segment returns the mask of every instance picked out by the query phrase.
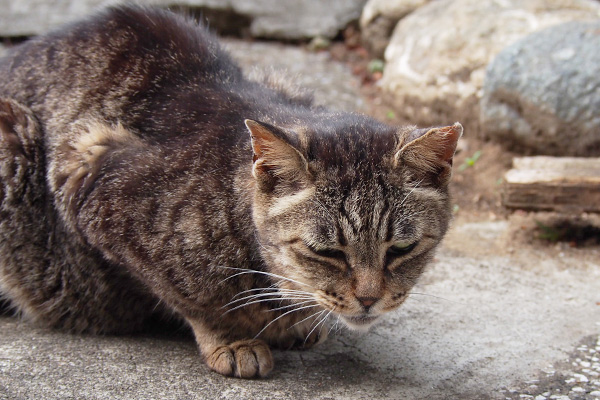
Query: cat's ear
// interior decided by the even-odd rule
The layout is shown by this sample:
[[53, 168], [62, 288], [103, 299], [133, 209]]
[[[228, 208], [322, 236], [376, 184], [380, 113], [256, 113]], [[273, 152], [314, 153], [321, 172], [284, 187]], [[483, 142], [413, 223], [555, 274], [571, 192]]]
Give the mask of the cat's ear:
[[407, 165], [415, 170], [424, 172], [435, 175], [441, 183], [447, 183], [450, 174], [457, 143], [463, 132], [463, 126], [458, 122], [451, 126], [430, 128], [431, 129], [416, 129], [406, 134], [401, 143], [401, 147], [396, 153], [394, 159], [394, 166]]
[[255, 179], [260, 183], [271, 186], [278, 182], [289, 183], [287, 184], [305, 181], [309, 175], [308, 164], [304, 157], [289, 141], [286, 136], [280, 129], [268, 124], [247, 119], [244, 121], [250, 133], [253, 155], [253, 166], [252, 173]]

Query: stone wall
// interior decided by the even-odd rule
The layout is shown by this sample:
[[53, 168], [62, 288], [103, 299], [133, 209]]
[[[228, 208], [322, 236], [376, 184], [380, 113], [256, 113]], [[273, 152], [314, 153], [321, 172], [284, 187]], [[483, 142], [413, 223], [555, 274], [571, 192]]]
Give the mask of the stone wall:
[[[218, 30], [227, 30], [240, 25], [247, 27], [247, 31], [251, 36], [281, 39], [301, 39], [322, 36], [332, 38], [350, 22], [358, 19], [366, 0], [136, 0], [138, 4], [189, 9], [193, 12], [211, 15], [211, 26]], [[113, 0], [0, 0], [0, 37], [21, 36], [29, 36], [43, 33], [55, 27], [86, 15], [93, 11], [109, 5], [124, 2]]]

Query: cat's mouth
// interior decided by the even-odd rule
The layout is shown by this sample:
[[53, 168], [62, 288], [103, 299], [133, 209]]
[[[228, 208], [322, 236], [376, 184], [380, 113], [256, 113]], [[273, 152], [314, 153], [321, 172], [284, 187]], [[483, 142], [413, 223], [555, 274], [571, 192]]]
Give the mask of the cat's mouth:
[[352, 329], [361, 330], [366, 330], [372, 326], [379, 318], [379, 316], [363, 315], [354, 316], [350, 316], [342, 315], [342, 318], [348, 327]]

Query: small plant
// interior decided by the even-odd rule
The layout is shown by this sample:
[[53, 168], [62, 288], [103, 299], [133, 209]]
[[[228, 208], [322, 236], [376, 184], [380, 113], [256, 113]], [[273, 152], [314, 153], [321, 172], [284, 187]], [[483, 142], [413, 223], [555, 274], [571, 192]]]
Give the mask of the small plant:
[[571, 247], [596, 246], [600, 244], [600, 227], [589, 224], [582, 223], [581, 221], [574, 221], [564, 220], [552, 223], [551, 225], [535, 220], [539, 233], [537, 238], [543, 240], [553, 243], [562, 242], [567, 242]]
[[562, 229], [559, 229], [555, 227], [547, 225], [541, 222], [536, 220], [535, 222], [540, 232], [539, 236], [538, 234], [538, 239], [546, 240], [552, 242], [556, 242], [560, 241], [564, 239], [565, 233]]
[[478, 151], [477, 150], [473, 155], [473, 156], [467, 158], [463, 164], [458, 168], [459, 171], [463, 171], [468, 168], [474, 166], [478, 159], [481, 157], [482, 153], [479, 149]]
[[316, 36], [309, 42], [308, 47], [309, 50], [315, 52], [328, 49], [331, 45], [331, 41], [327, 38], [322, 36]]
[[395, 119], [396, 117], [396, 113], [395, 115], [394, 111], [390, 110], [386, 113], [386, 117], [391, 120]]
[[377, 72], [382, 73], [384, 69], [385, 64], [383, 60], [379, 59], [374, 59], [369, 62], [367, 67], [368, 71], [372, 74]]

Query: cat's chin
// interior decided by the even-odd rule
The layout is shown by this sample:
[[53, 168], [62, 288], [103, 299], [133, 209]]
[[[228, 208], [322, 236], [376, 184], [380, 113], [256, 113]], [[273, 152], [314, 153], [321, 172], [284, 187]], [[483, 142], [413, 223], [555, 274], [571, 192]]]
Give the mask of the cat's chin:
[[349, 329], [362, 332], [366, 332], [380, 320], [380, 316], [369, 316], [365, 315], [361, 316], [346, 316], [342, 315], [341, 318]]

